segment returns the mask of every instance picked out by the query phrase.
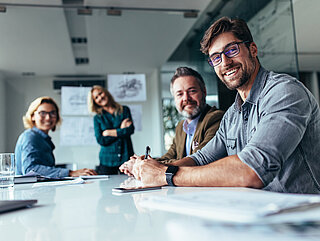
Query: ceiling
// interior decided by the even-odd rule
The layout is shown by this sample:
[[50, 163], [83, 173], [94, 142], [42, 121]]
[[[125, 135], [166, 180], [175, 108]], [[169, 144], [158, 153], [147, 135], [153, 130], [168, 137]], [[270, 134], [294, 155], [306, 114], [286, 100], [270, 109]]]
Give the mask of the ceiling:
[[[130, 8], [134, 7], [145, 8], [158, 8], [154, 11], [123, 10], [121, 16], [108, 16], [105, 9], [94, 8], [91, 16], [77, 15], [77, 8], [38, 7], [8, 6], [6, 13], [0, 13], [0, 28], [2, 32], [2, 38], [0, 38], [0, 71], [7, 75], [33, 72], [37, 75], [80, 75], [93, 74], [104, 75], [108, 73], [139, 72], [150, 72], [164, 64], [198, 18], [184, 18], [183, 13], [170, 10], [191, 9], [199, 11], [199, 15], [206, 8], [211, 0], [164, 0], [160, 1], [150, 0], [119, 0], [115, 1], [99, 0], [88, 0], [83, 2], [84, 6], [94, 6], [98, 7], [109, 6]], [[38, 4], [45, 4], [57, 6], [61, 6], [63, 2], [59, 0], [14, 0], [9, 3]], [[71, 44], [71, 37], [87, 37], [87, 44]], [[89, 57], [89, 64], [75, 64], [75, 57]], [[159, 11], [159, 9], [168, 9], [168, 11]], [[76, 0], [72, 2], [80, 2]]]
[[[108, 73], [144, 72], [149, 73], [162, 66], [169, 58], [192, 28], [196, 25], [199, 18], [184, 18], [182, 10], [198, 10], [198, 17], [209, 6], [223, 2], [223, 0], [123, 0], [10, 0], [10, 4], [30, 4], [49, 5], [45, 7], [8, 6], [6, 13], [0, 13], [0, 27], [2, 34], [0, 41], [0, 71], [6, 76], [34, 74], [41, 76], [64, 75], [104, 75]], [[320, 0], [293, 0], [299, 66], [301, 71], [320, 71], [320, 51], [315, 51], [319, 45], [320, 31], [316, 24], [319, 20], [318, 13], [320, 6]], [[121, 16], [108, 16], [104, 8], [109, 6], [124, 8]], [[93, 6], [92, 15], [78, 15], [75, 6]], [[88, 58], [89, 64], [76, 64], [75, 58]], [[85, 38], [87, 43], [72, 43], [71, 38]], [[62, 4], [69, 4], [70, 8], [62, 8]], [[128, 9], [129, 8], [141, 8], [140, 10]]]

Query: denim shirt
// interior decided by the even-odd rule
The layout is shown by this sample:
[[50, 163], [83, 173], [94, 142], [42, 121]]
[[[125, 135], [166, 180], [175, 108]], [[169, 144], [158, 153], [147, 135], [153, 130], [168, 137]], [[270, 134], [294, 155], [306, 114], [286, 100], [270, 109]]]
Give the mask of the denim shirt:
[[204, 165], [227, 156], [237, 154], [241, 161], [253, 169], [262, 181], [266, 190], [281, 192], [300, 193], [320, 193], [320, 165], [319, 161], [320, 151], [320, 116], [319, 107], [313, 95], [295, 78], [285, 74], [279, 74], [267, 71], [261, 67], [247, 99], [243, 103], [238, 93], [234, 103], [225, 114], [215, 137], [200, 151], [191, 156], [198, 165]]
[[64, 168], [59, 168], [55, 167], [55, 159], [53, 153], [55, 147], [51, 140], [51, 137], [42, 131], [35, 127], [25, 130], [19, 137], [15, 147], [16, 169], [16, 175], [23, 175], [29, 173], [27, 172], [33, 171], [43, 176], [52, 177], [65, 177], [69, 175], [69, 170]]

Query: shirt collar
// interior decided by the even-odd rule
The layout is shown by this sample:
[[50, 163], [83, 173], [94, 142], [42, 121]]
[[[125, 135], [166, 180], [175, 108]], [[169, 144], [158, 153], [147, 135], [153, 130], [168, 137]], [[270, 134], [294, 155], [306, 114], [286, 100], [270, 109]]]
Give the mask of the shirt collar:
[[55, 149], [55, 146], [51, 140], [51, 137], [47, 134], [42, 131], [36, 127], [34, 127], [36, 126], [32, 127], [32, 131], [36, 132], [38, 134], [45, 139], [52, 148], [53, 149]]
[[189, 135], [194, 133], [199, 119], [201, 115], [198, 116], [189, 123], [188, 123], [186, 119], [183, 124], [183, 129], [186, 134], [190, 134]]
[[[265, 85], [267, 74], [268, 76], [268, 71], [263, 68], [261, 65], [258, 73], [255, 79], [249, 94], [245, 102], [246, 104], [246, 102], [254, 104], [256, 103], [259, 97], [261, 92]], [[235, 110], [240, 110], [243, 103], [239, 93], [237, 93], [235, 100], [235, 104], [234, 106]]]
[[32, 127], [32, 130], [40, 135], [44, 138], [48, 138], [51, 139], [51, 137], [47, 134], [42, 131], [36, 127]]

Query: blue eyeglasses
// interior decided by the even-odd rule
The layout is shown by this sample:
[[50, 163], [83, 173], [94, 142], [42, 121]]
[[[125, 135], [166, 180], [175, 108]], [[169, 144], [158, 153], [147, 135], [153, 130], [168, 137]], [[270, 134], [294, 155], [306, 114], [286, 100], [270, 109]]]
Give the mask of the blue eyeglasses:
[[231, 58], [237, 56], [240, 52], [239, 44], [251, 42], [249, 41], [243, 41], [241, 42], [235, 42], [228, 44], [222, 52], [218, 53], [214, 53], [208, 58], [208, 62], [210, 66], [214, 67], [218, 65], [222, 62], [222, 56], [220, 55], [224, 54], [226, 57]]

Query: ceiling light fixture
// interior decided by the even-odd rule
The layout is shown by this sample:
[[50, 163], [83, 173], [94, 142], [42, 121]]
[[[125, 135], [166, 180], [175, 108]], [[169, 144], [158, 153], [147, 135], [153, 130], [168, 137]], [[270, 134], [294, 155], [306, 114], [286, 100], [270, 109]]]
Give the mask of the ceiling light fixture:
[[6, 7], [4, 6], [0, 6], [0, 11], [1, 13], [5, 13], [6, 11]]
[[[103, 9], [107, 10], [107, 14], [110, 15], [117, 16], [121, 16], [123, 10], [124, 11], [141, 11], [160, 12], [175, 13], [179, 13], [183, 14], [185, 18], [195, 18], [198, 16], [199, 10], [193, 9], [185, 9], [163, 8], [155, 8], [133, 7], [125, 7], [103, 6], [85, 6], [78, 4], [63, 4], [59, 5], [41, 4], [31, 4], [11, 3], [0, 3], [0, 12], [1, 10], [1, 5], [4, 12], [5, 10], [6, 12], [6, 7], [10, 6], [29, 7], [37, 7], [44, 8], [42, 7], [51, 8], [73, 9], [77, 9], [79, 15], [92, 15], [92, 10], [95, 9]], [[226, 1], [228, 0], [224, 0], [222, 1]]]
[[119, 9], [113, 8], [109, 8], [111, 9], [107, 9], [107, 15], [112, 16], [121, 16], [122, 15], [122, 11]]
[[198, 16], [198, 12], [194, 11], [186, 11], [188, 12], [184, 12], [184, 18], [197, 18]]
[[77, 12], [79, 16], [80, 15], [92, 15], [92, 9], [90, 7], [87, 7], [83, 8], [78, 8]]

